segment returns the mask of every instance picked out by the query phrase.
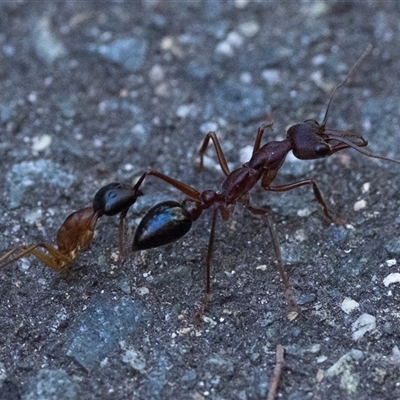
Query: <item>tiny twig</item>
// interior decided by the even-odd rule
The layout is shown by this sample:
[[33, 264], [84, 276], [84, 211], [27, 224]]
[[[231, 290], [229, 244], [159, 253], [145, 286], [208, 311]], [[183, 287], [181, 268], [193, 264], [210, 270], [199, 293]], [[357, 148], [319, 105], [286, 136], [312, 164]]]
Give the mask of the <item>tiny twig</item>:
[[284, 349], [282, 345], [278, 344], [276, 350], [276, 363], [272, 377], [271, 377], [269, 390], [267, 400], [273, 400], [276, 398], [277, 392], [278, 387], [281, 375], [284, 365]]

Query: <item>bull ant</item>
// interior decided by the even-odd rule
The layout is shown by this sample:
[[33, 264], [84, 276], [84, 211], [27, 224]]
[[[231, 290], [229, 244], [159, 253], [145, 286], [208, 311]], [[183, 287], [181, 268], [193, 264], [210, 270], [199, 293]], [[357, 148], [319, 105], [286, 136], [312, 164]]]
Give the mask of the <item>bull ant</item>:
[[238, 202], [244, 205], [252, 214], [265, 216], [270, 230], [279, 271], [292, 314], [292, 319], [296, 314], [296, 303], [283, 265], [279, 242], [275, 227], [267, 211], [251, 206], [249, 192], [260, 179], [263, 190], [283, 193], [304, 186], [311, 186], [316, 200], [321, 206], [325, 217], [335, 224], [341, 222], [331, 216], [317, 183], [312, 178], [284, 185], [271, 186], [288, 153], [292, 151], [295, 157], [301, 160], [310, 160], [324, 158], [345, 149], [352, 148], [366, 156], [400, 164], [400, 162], [383, 156], [375, 155], [363, 148], [369, 143], [359, 134], [352, 131], [336, 131], [326, 128], [329, 109], [335, 92], [346, 83], [352, 73], [370, 51], [373, 46], [369, 45], [341, 83], [335, 87], [330, 96], [324, 118], [321, 124], [314, 120], [307, 120], [303, 123], [294, 125], [287, 129], [285, 140], [269, 142], [261, 146], [262, 138], [266, 128], [272, 128], [273, 120], [263, 124], [258, 130], [253, 148], [251, 160], [231, 172], [215, 132], [208, 132], [199, 150], [199, 169], [203, 169], [203, 159], [211, 138], [214, 145], [221, 169], [225, 176], [220, 191], [208, 190], [201, 192], [186, 184], [154, 170], [150, 170], [142, 175], [136, 185], [140, 187], [141, 183], [147, 175], [152, 175], [173, 186], [188, 197], [181, 202], [169, 201], [161, 202], [150, 209], [140, 222], [134, 236], [133, 251], [158, 247], [177, 240], [186, 234], [191, 228], [193, 222], [199, 218], [203, 211], [213, 206], [213, 212], [206, 261], [206, 283], [204, 299], [198, 317], [202, 315], [207, 305], [210, 296], [211, 282], [211, 263], [218, 212], [224, 222], [230, 219]]

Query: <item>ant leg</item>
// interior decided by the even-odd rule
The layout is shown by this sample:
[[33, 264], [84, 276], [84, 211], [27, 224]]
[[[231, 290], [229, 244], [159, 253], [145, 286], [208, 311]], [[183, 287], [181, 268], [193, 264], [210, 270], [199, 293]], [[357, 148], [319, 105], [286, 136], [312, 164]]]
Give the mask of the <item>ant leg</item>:
[[277, 263], [278, 269], [284, 288], [286, 297], [291, 311], [289, 315], [289, 319], [292, 320], [296, 318], [298, 314], [297, 309], [297, 305], [289, 280], [288, 276], [284, 267], [282, 255], [277, 232], [275, 225], [272, 220], [267, 210], [256, 208], [251, 205], [249, 196], [242, 196], [240, 201], [252, 214], [257, 215], [262, 215], [267, 218], [267, 222], [272, 240]]
[[267, 214], [267, 210], [260, 208], [253, 207], [251, 204], [250, 195], [249, 193], [245, 193], [245, 194], [241, 196], [238, 200], [238, 202], [239, 202], [245, 206], [253, 215], [263, 215]]
[[261, 144], [261, 142], [265, 129], [268, 128], [273, 129], [274, 120], [271, 118], [269, 118], [269, 120], [261, 125], [258, 129], [257, 134], [253, 148], [253, 153], [252, 151], [253, 156], [260, 148]]
[[24, 246], [17, 246], [17, 247], [9, 251], [1, 257], [0, 258], [0, 266], [3, 267], [15, 261], [19, 258], [18, 256], [16, 257], [11, 258], [12, 255], [19, 251], [20, 251], [26, 247]]
[[[67, 265], [70, 260], [69, 257], [61, 253], [56, 249], [49, 245], [45, 243], [41, 244], [37, 244], [27, 247], [23, 246], [20, 253], [16, 256], [9, 260], [3, 265], [6, 265], [17, 260], [25, 257], [31, 255], [35, 256], [37, 259], [52, 269], [58, 272], [62, 272], [63, 268]], [[2, 257], [0, 261], [10, 255], [15, 253], [16, 249], [9, 251], [5, 256]], [[42, 247], [50, 254], [46, 254], [36, 249], [37, 247]]]
[[312, 185], [313, 190], [315, 198], [322, 207], [325, 216], [332, 222], [336, 224], [343, 225], [343, 221], [342, 221], [331, 216], [329, 212], [320, 190], [316, 182], [311, 179], [309, 179], [289, 184], [277, 186], [267, 186], [262, 184], [263, 189], [267, 191], [282, 192], [288, 191], [302, 186], [308, 185]]
[[201, 197], [200, 192], [188, 185], [184, 183], [155, 170], [150, 169], [146, 172], [144, 172], [137, 182], [134, 187], [136, 190], [140, 187], [147, 175], [154, 176], [164, 181], [177, 189], [189, 197], [200, 202], [201, 202]]
[[227, 176], [229, 175], [230, 171], [224, 154], [219, 141], [214, 131], [210, 131], [212, 132], [207, 133], [199, 150], [199, 160], [196, 164], [196, 168], [199, 172], [203, 170], [203, 159], [207, 149], [210, 138], [214, 145], [222, 172]]
[[288, 317], [291, 320], [295, 319], [298, 315], [297, 308], [297, 304], [295, 300], [293, 292], [285, 269], [283, 263], [282, 255], [278, 237], [275, 225], [272, 220], [269, 214], [265, 212], [265, 214], [272, 239], [277, 262], [278, 266], [279, 273], [281, 277], [285, 290], [285, 294], [289, 304], [289, 307], [291, 311]]
[[276, 348], [276, 364], [270, 382], [267, 400], [274, 400], [277, 396], [277, 392], [279, 383], [283, 368], [284, 368], [284, 349], [282, 345], [278, 344]]
[[126, 217], [128, 210], [127, 208], [120, 213], [119, 232], [119, 260], [121, 261], [125, 259], [125, 244], [127, 235], [126, 218]]
[[195, 317], [197, 322], [200, 322], [201, 318], [206, 310], [210, 298], [211, 288], [211, 262], [213, 251], [215, 236], [215, 230], [218, 210], [214, 207], [212, 218], [211, 228], [210, 233], [208, 246], [206, 258], [206, 288], [203, 300], [200, 308]]
[[34, 249], [29, 252], [29, 254], [34, 256], [40, 261], [55, 271], [59, 273], [63, 273], [71, 259], [67, 256], [61, 253], [57, 250], [53, 248], [48, 245], [42, 244], [44, 245], [40, 245], [45, 248], [50, 254], [50, 256], [38, 250]]

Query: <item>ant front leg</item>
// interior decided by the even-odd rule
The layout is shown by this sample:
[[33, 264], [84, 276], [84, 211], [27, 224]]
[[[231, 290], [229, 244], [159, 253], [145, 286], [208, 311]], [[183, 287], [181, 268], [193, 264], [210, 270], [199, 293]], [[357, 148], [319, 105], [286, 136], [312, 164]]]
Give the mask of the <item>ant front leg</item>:
[[210, 131], [212, 132], [207, 133], [199, 150], [199, 160], [196, 166], [199, 172], [203, 170], [203, 161], [210, 139], [211, 139], [214, 145], [222, 172], [227, 176], [229, 175], [230, 171], [224, 154], [219, 141], [214, 131]]
[[273, 127], [274, 121], [271, 117], [267, 122], [263, 123], [258, 129], [255, 141], [253, 148], [253, 152], [252, 153], [253, 155], [260, 149], [261, 145], [261, 141], [264, 134], [266, 128], [270, 128], [272, 131]]
[[201, 202], [201, 194], [197, 190], [190, 186], [182, 182], [168, 176], [162, 173], [152, 169], [150, 169], [144, 172], [135, 185], [135, 188], [138, 189], [142, 184], [144, 180], [148, 176], [154, 176], [160, 179], [169, 184], [190, 198], [196, 201]]

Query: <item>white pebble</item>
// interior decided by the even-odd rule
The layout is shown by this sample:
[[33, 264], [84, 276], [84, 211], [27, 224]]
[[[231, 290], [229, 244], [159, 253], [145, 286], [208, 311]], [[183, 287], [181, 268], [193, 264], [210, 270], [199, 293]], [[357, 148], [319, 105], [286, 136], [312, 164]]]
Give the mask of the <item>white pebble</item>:
[[149, 74], [149, 78], [152, 83], [157, 83], [163, 80], [165, 75], [163, 68], [158, 64], [155, 64], [150, 70]]
[[370, 182], [367, 182], [363, 184], [362, 187], [362, 192], [363, 194], [368, 192], [370, 189]]
[[267, 69], [262, 71], [262, 76], [261, 74], [262, 79], [263, 79], [270, 84], [276, 84], [280, 82], [281, 80], [281, 74], [279, 70], [275, 69]]
[[234, 53], [233, 50], [232, 45], [226, 41], [221, 41], [223, 42], [218, 43], [215, 50], [218, 53], [224, 55], [228, 57], [232, 57]]
[[356, 309], [359, 308], [359, 303], [354, 300], [350, 298], [346, 297], [343, 301], [341, 305], [341, 309], [347, 314], [349, 314]]
[[366, 333], [375, 329], [376, 327], [376, 317], [366, 313], [363, 313], [352, 325], [352, 330], [353, 334], [352, 336], [355, 341], [363, 337]]
[[259, 24], [255, 21], [248, 21], [239, 25], [239, 31], [245, 36], [249, 38], [254, 36], [255, 35], [259, 32], [260, 28]]
[[367, 206], [367, 202], [366, 201], [362, 199], [363, 200], [360, 200], [355, 203], [354, 202], [353, 209], [354, 211], [358, 211], [365, 208]]
[[387, 259], [389, 260], [385, 260], [387, 261], [385, 262], [388, 267], [390, 267], [396, 265], [397, 263], [396, 259]]
[[307, 208], [305, 208], [297, 210], [297, 216], [302, 217], [307, 217], [311, 215], [311, 210]]
[[391, 273], [383, 279], [383, 282], [386, 288], [387, 287], [391, 284], [394, 283], [400, 283], [400, 273]]
[[52, 140], [52, 136], [47, 134], [45, 134], [39, 137], [34, 137], [33, 140], [32, 150], [36, 152], [44, 150], [46, 148], [51, 144]]

